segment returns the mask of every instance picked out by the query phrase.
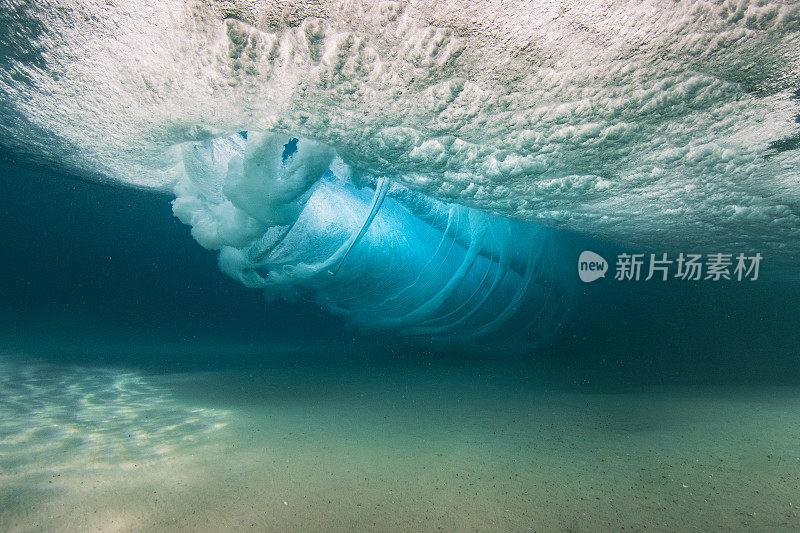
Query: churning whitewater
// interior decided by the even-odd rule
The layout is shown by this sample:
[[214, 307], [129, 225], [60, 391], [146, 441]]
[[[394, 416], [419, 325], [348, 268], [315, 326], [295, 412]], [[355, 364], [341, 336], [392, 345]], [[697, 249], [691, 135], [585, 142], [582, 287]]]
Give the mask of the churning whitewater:
[[197, 1], [61, 3], [9, 1], [0, 16], [2, 46], [0, 138], [21, 164], [56, 167], [125, 184], [169, 190], [185, 175], [182, 143], [225, 137], [240, 131], [274, 132], [324, 145], [348, 166], [351, 181], [359, 186], [381, 176], [437, 199], [622, 242], [733, 249], [759, 247], [784, 262], [800, 253], [800, 123], [800, 5], [790, 1], [741, 1], [649, 2], [571, 1], [515, 2]]

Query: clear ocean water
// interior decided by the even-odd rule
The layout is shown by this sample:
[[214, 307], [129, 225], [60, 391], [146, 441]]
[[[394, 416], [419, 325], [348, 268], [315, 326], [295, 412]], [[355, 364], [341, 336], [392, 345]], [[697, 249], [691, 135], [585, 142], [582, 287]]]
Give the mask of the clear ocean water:
[[304, 2], [0, 2], [0, 531], [799, 531], [800, 519], [800, 6], [795, 2], [679, 2], [667, 9], [654, 2]]
[[234, 528], [277, 530], [558, 530], [675, 529], [792, 530], [800, 524], [800, 410], [796, 284], [763, 282], [756, 288], [707, 284], [690, 288], [634, 286], [626, 291], [585, 291], [569, 323], [549, 342], [534, 348], [477, 343], [437, 345], [385, 334], [367, 334], [322, 311], [314, 301], [274, 302], [220, 274], [213, 254], [196, 246], [186, 227], [176, 222], [163, 196], [4, 167], [2, 186], [3, 244], [7, 254], [1, 268], [2, 310], [0, 522], [5, 530], [216, 530]]

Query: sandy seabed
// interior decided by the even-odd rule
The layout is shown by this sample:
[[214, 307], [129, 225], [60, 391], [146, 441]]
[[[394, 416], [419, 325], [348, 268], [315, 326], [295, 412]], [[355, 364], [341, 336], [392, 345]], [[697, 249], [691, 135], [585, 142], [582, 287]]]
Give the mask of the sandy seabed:
[[669, 387], [589, 393], [549, 383], [534, 363], [416, 358], [377, 360], [274, 360], [257, 369], [161, 374], [115, 369], [60, 367], [0, 360], [0, 530], [134, 531], [247, 529], [280, 531], [421, 530], [601, 531], [610, 530], [800, 530], [800, 391], [791, 387]]

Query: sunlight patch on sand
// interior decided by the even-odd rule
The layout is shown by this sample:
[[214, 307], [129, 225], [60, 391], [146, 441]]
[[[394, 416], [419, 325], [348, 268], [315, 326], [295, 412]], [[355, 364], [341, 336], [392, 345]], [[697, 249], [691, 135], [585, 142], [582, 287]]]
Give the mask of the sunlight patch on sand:
[[111, 369], [94, 369], [32, 365], [21, 365], [0, 361], [0, 479], [7, 481], [54, 472], [77, 470], [114, 468], [128, 469], [154, 463], [173, 453], [187, 442], [199, 441], [226, 427], [227, 411], [183, 406], [174, 399], [168, 390], [153, 384], [147, 377], [135, 372]]

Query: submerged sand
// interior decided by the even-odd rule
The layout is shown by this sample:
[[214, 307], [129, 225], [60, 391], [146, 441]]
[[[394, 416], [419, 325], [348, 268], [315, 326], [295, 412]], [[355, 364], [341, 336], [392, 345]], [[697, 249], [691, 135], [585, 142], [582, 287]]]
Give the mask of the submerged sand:
[[790, 387], [681, 387], [588, 393], [554, 384], [532, 363], [394, 358], [390, 360], [274, 360], [257, 369], [159, 375], [130, 370], [69, 368], [1, 362], [0, 375], [0, 529], [7, 531], [49, 530], [118, 531], [254, 529], [275, 531], [344, 530], [488, 530], [579, 531], [630, 530], [800, 530], [800, 391]]

